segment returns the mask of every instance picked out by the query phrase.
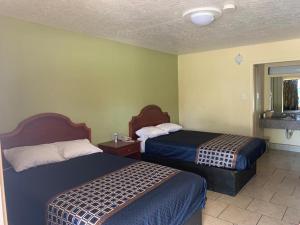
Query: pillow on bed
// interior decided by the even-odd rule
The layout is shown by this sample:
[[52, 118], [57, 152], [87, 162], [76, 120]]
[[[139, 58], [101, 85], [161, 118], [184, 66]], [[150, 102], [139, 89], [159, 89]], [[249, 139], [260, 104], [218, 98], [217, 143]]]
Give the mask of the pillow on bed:
[[61, 156], [66, 159], [71, 159], [77, 157], [91, 154], [100, 152], [104, 152], [103, 151], [90, 143], [88, 139], [82, 139], [78, 140], [76, 140], [60, 142], [53, 143], [56, 145]]
[[164, 124], [160, 124], [156, 126], [158, 128], [164, 130], [168, 132], [175, 132], [181, 130], [182, 130], [183, 127], [177, 124], [171, 123], [162, 123]]
[[136, 133], [139, 137], [146, 138], [153, 138], [159, 136], [168, 134], [168, 132], [166, 131], [153, 126], [148, 126], [150, 127], [145, 127], [140, 129], [136, 131]]
[[15, 170], [17, 172], [18, 172], [34, 167], [47, 164], [64, 161], [64, 158], [59, 154], [58, 149], [55, 145], [51, 144], [41, 144], [43, 145], [27, 146], [17, 147], [9, 149], [4, 150], [4, 155], [6, 159], [12, 166]]

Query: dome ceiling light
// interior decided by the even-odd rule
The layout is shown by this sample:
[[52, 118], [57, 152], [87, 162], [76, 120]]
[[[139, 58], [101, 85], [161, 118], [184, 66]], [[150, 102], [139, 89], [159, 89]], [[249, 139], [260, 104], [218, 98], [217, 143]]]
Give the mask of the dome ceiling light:
[[201, 8], [196, 8], [186, 11], [183, 15], [184, 18], [189, 18], [193, 24], [200, 26], [205, 26], [211, 24], [214, 20], [218, 18], [222, 15], [222, 11], [218, 8], [212, 7], [205, 7]]
[[234, 11], [236, 8], [236, 6], [232, 3], [228, 4], [225, 4], [223, 8], [223, 11], [222, 10], [216, 7], [208, 7], [194, 8], [184, 12], [183, 17], [189, 20], [194, 24], [198, 26], [205, 26], [210, 24], [213, 22], [222, 15], [222, 13], [226, 11], [227, 12]]

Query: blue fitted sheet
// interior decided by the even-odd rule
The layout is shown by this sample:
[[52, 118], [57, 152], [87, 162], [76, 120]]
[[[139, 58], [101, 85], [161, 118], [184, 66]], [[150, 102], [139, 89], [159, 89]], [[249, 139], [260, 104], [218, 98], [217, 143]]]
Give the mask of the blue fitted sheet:
[[[221, 135], [222, 134], [196, 131], [181, 130], [170, 134], [148, 139], [145, 144], [145, 155], [150, 157], [152, 156], [156, 157], [160, 157], [169, 159], [186, 161], [191, 162], [195, 162], [195, 160], [197, 149], [200, 145], [212, 139]], [[257, 138], [253, 138], [253, 140], [243, 147], [238, 154], [236, 164], [236, 170], [243, 170], [247, 169], [265, 152], [266, 148], [266, 144], [264, 140]]]
[[[136, 160], [100, 153], [90, 155], [77, 158], [63, 162], [42, 166], [17, 173], [11, 168], [4, 172], [8, 214], [10, 225], [43, 225], [47, 222], [45, 218], [46, 212], [46, 206], [49, 199], [57, 194], [70, 189], [86, 182], [135, 162]], [[191, 173], [181, 172], [176, 175], [153, 190], [147, 193], [115, 214], [105, 222], [105, 225], [172, 225], [179, 225], [184, 223], [192, 214], [205, 205], [206, 183], [204, 179]]]

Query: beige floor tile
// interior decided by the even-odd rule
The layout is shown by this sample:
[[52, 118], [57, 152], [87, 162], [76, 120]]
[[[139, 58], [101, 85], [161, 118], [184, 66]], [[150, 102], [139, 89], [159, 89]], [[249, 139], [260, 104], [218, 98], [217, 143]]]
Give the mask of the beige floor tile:
[[297, 187], [296, 185], [294, 192], [293, 191], [293, 196], [300, 197], [300, 185], [298, 185]]
[[290, 171], [289, 175], [288, 173], [286, 177], [287, 178], [296, 179], [300, 179], [300, 172], [294, 171]]
[[283, 221], [294, 224], [300, 224], [300, 209], [288, 208], [284, 216]]
[[299, 177], [293, 177], [287, 176], [287, 178], [286, 176], [282, 182], [283, 185], [296, 186], [300, 185], [300, 181]]
[[274, 184], [278, 184], [282, 183], [282, 182], [287, 176], [292, 175], [292, 172], [290, 170], [282, 169], [276, 169], [272, 176], [270, 178], [270, 182], [271, 180]]
[[279, 176], [280, 175], [284, 177], [285, 176], [289, 173], [289, 170], [279, 169], [277, 168], [274, 173], [273, 175]]
[[248, 185], [240, 192], [240, 194], [244, 195], [257, 199], [261, 200], [268, 201], [271, 199], [275, 192], [271, 190], [263, 188], [264, 187], [259, 187]]
[[293, 165], [294, 161], [294, 158], [292, 157], [277, 156], [276, 158], [276, 156], [272, 158], [272, 162], [276, 162], [276, 168], [284, 169], [288, 170], [292, 170]]
[[233, 225], [232, 223], [228, 222], [225, 221], [208, 215], [203, 215], [203, 225]]
[[258, 224], [256, 225], [291, 225], [291, 224], [284, 222], [283, 221], [272, 218], [266, 216], [262, 216], [262, 218], [260, 219]]
[[277, 193], [272, 197], [271, 202], [273, 203], [281, 205], [288, 206], [293, 208], [300, 209], [300, 197], [293, 196], [291, 195], [286, 195]]
[[268, 156], [267, 157], [261, 158], [257, 161], [257, 167], [260, 168], [277, 168], [276, 165], [272, 159]]
[[209, 200], [206, 202], [206, 206], [204, 210], [203, 209], [203, 213], [214, 217], [218, 217], [223, 210], [228, 206], [228, 204], [221, 202], [220, 202], [216, 200]]
[[223, 197], [223, 194], [215, 192], [208, 190], [206, 194], [206, 197], [211, 200], [215, 200], [221, 197], [222, 195]]
[[254, 198], [244, 195], [239, 194], [233, 197], [233, 196], [224, 195], [219, 198], [218, 201], [223, 202], [227, 204], [233, 205], [244, 209], [248, 206], [253, 199]]
[[292, 163], [290, 162], [280, 162], [278, 163], [277, 163], [276, 167], [279, 168], [289, 170], [293, 170], [294, 169]]
[[300, 164], [299, 166], [300, 162], [299, 164], [300, 159], [298, 162], [291, 165], [291, 169], [292, 171], [300, 173]]
[[284, 157], [290, 157], [292, 158], [296, 156], [297, 155], [299, 154], [297, 152], [285, 151], [279, 150], [275, 150], [271, 149], [268, 153], [270, 155], [276, 155]]
[[299, 174], [294, 171], [282, 169], [276, 169], [273, 175], [277, 176], [280, 175], [286, 177], [286, 176], [295, 177], [299, 177]]
[[277, 169], [272, 165], [259, 165], [257, 166], [257, 170], [256, 174], [258, 175], [262, 175], [271, 176], [274, 172]]
[[247, 186], [258, 187], [260, 187], [264, 185], [269, 181], [270, 177], [271, 176], [265, 175], [257, 175], [253, 177], [247, 184]]
[[261, 216], [260, 214], [256, 213], [234, 206], [230, 206], [224, 210], [219, 217], [221, 219], [231, 222], [235, 224], [242, 225], [256, 225]]
[[[285, 194], [289, 195], [293, 193], [295, 189], [296, 185], [293, 183], [287, 183], [289, 182], [283, 183], [284, 182], [277, 184], [279, 183], [274, 183], [273, 180], [269, 180], [264, 186], [264, 188], [271, 191], [272, 192], [280, 193], [281, 194]], [[284, 178], [284, 180], [286, 179], [288, 178]]]
[[255, 199], [255, 200], [251, 202], [247, 209], [247, 210], [258, 213], [274, 218], [281, 220], [282, 219], [284, 214], [287, 207], [285, 206], [278, 205], [264, 201]]
[[[257, 170], [262, 170], [264, 169], [268, 170], [272, 170], [272, 168], [276, 168], [275, 169], [277, 168], [275, 163], [273, 163], [275, 162], [270, 160], [266, 162], [262, 162], [261, 164], [263, 165], [260, 165], [258, 164], [257, 168], [260, 168]], [[267, 172], [265, 173], [262, 171], [260, 172], [264, 175], [269, 175], [269, 176], [274, 174], [275, 171], [271, 174]]]

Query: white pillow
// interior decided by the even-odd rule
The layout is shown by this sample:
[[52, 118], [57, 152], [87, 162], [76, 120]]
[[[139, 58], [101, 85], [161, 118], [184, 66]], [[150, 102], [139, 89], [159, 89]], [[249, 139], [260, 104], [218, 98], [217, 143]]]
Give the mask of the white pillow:
[[34, 167], [47, 164], [64, 161], [64, 159], [58, 152], [58, 150], [56, 146], [52, 144], [42, 144], [44, 145], [26, 146], [18, 147], [4, 150], [4, 155], [7, 161], [12, 165], [16, 172], [18, 172]]
[[182, 130], [183, 127], [177, 124], [171, 123], [162, 123], [164, 124], [160, 124], [156, 126], [158, 128], [164, 130], [168, 132], [173, 132], [177, 131]]
[[146, 138], [151, 138], [159, 136], [168, 134], [168, 132], [166, 131], [153, 126], [148, 126], [150, 127], [145, 127], [140, 129], [136, 131], [136, 133], [139, 137]]
[[104, 152], [103, 151], [90, 143], [88, 139], [81, 139], [79, 140], [74, 140], [70, 141], [58, 142], [54, 143], [57, 147], [59, 152], [63, 158], [67, 159], [71, 159], [77, 157], [91, 154], [100, 152]]
[[136, 140], [140, 141], [140, 151], [141, 153], [145, 153], [145, 143], [148, 138], [146, 137], [140, 137]]

